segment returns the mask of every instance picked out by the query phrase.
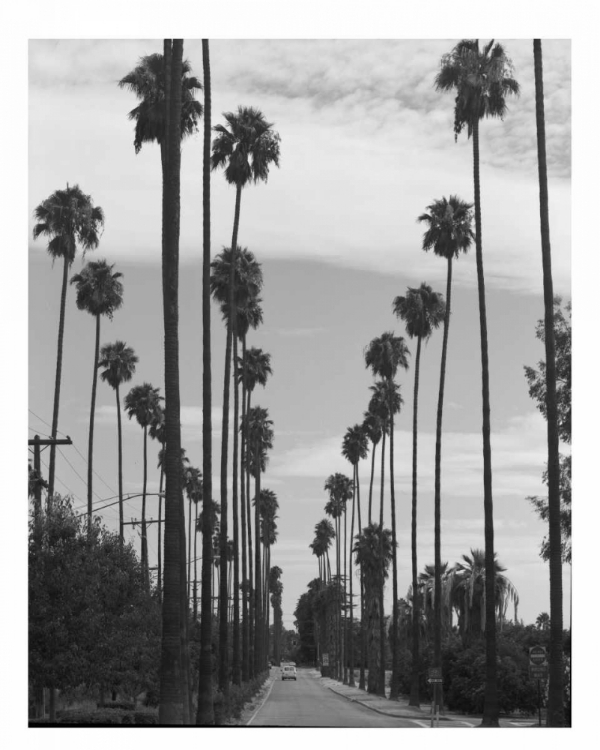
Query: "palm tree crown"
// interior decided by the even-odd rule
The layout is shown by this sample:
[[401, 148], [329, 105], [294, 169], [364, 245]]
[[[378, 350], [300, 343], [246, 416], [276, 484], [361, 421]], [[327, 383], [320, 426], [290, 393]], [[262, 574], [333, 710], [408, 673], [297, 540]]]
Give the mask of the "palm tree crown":
[[119, 280], [122, 276], [121, 272], [112, 273], [114, 265], [109, 265], [106, 260], [88, 262], [79, 274], [75, 274], [70, 280], [71, 284], [75, 283], [77, 287], [76, 302], [78, 309], [86, 311], [95, 316], [104, 315], [111, 319], [115, 310], [119, 309], [122, 305], [123, 285]]
[[66, 190], [57, 190], [35, 208], [34, 216], [38, 223], [33, 227], [33, 239], [43, 235], [49, 238], [47, 250], [53, 259], [61, 257], [67, 258], [69, 265], [74, 261], [77, 244], [82, 247], [84, 252], [98, 247], [101, 230], [104, 224], [104, 213], [101, 207], [94, 207], [91, 197], [83, 193], [78, 185], [71, 187], [67, 186]]
[[466, 124], [469, 138], [472, 134], [474, 123], [486, 117], [498, 117], [503, 118], [507, 110], [505, 97], [510, 94], [518, 95], [520, 90], [519, 84], [512, 76], [513, 66], [502, 45], [491, 40], [480, 52], [478, 40], [461, 40], [450, 53], [442, 57], [440, 70], [435, 79], [435, 88], [439, 91], [456, 90], [454, 130], [456, 139]]
[[159, 388], [154, 388], [148, 383], [143, 383], [142, 385], [134, 386], [125, 397], [125, 408], [128, 414], [129, 418], [135, 417], [141, 427], [147, 427], [153, 424], [156, 411], [163, 399], [159, 394]]
[[365, 459], [368, 453], [368, 448], [369, 436], [364, 424], [357, 424], [348, 428], [342, 442], [342, 454], [351, 464], [356, 465], [361, 459]]
[[99, 366], [105, 368], [100, 375], [103, 382], [107, 382], [114, 390], [123, 383], [130, 381], [135, 371], [137, 362], [139, 361], [132, 348], [128, 346], [123, 342], [118, 340], [113, 344], [106, 344], [101, 347]]
[[450, 196], [449, 200], [445, 198], [435, 201], [426, 208], [428, 212], [419, 216], [417, 221], [426, 223], [428, 227], [424, 234], [422, 246], [425, 251], [432, 249], [436, 255], [449, 259], [458, 258], [461, 251], [466, 253], [475, 237], [471, 227], [473, 218], [471, 210], [473, 205], [460, 200], [457, 196]]
[[414, 337], [428, 339], [434, 330], [443, 322], [445, 313], [445, 303], [441, 294], [434, 292], [430, 286], [423, 282], [419, 288], [408, 288], [406, 297], [398, 296], [393, 300], [393, 310], [396, 316], [405, 321], [407, 334], [412, 338]]
[[[141, 58], [138, 65], [119, 82], [119, 87], [130, 89], [142, 102], [129, 113], [128, 118], [135, 121], [135, 129], [134, 146], [137, 154], [145, 143], [157, 142], [160, 146], [164, 143], [165, 129], [164, 58], [162, 54], [155, 53]], [[189, 61], [183, 61], [182, 68], [181, 137], [183, 138], [197, 131], [197, 122], [202, 114], [202, 104], [194, 99], [195, 91], [203, 89], [200, 81], [195, 77], [190, 75], [191, 67]]]
[[213, 128], [218, 135], [213, 142], [213, 150], [210, 167], [214, 170], [224, 166], [226, 182], [243, 187], [250, 182], [267, 181], [271, 163], [279, 167], [280, 145], [280, 135], [272, 130], [273, 123], [268, 123], [259, 109], [239, 106], [237, 113], [227, 112], [223, 114], [229, 128], [219, 124]]
[[[246, 248], [238, 247], [235, 256], [235, 268], [234, 283], [235, 297], [234, 302], [237, 307], [244, 308], [250, 305], [252, 300], [257, 298], [263, 283], [263, 278], [261, 266], [257, 261], [254, 254]], [[228, 315], [230, 299], [231, 260], [232, 255], [231, 248], [224, 248], [211, 263], [210, 289], [213, 297], [220, 305], [223, 316], [227, 319]]]
[[238, 357], [238, 379], [243, 382], [244, 372], [245, 368], [247, 390], [252, 393], [257, 384], [265, 388], [268, 377], [273, 374], [270, 362], [270, 354], [265, 352], [261, 348], [251, 347], [245, 352], [245, 359]]
[[394, 377], [397, 371], [398, 367], [408, 368], [408, 356], [410, 353], [402, 337], [397, 337], [391, 332], [385, 332], [380, 336], [373, 339], [365, 350], [365, 363], [367, 368], [371, 368], [375, 376], [380, 376], [388, 380]]

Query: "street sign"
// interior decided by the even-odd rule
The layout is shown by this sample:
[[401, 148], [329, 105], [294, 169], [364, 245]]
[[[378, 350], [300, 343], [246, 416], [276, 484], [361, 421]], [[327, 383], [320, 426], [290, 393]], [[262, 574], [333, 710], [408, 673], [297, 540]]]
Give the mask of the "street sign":
[[428, 682], [432, 684], [438, 683], [442, 683], [442, 671], [441, 667], [431, 667], [428, 671]]
[[529, 664], [529, 674], [532, 679], [540, 680], [544, 680], [548, 679], [548, 664], [534, 665], [536, 664]]
[[545, 647], [541, 646], [532, 646], [529, 650], [529, 659], [530, 665], [534, 666], [538, 666], [547, 665], [547, 653]]
[[322, 665], [325, 666], [329, 666], [329, 658], [328, 654], [323, 654], [322, 657]]

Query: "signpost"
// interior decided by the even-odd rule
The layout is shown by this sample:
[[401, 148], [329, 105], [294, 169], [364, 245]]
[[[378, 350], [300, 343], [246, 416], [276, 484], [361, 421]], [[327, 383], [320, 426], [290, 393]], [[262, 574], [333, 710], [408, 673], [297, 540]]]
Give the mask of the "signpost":
[[541, 714], [541, 680], [546, 680], [548, 677], [548, 668], [546, 647], [540, 646], [532, 646], [529, 650], [529, 673], [531, 678], [537, 680], [538, 686], [538, 716], [539, 726], [542, 727]]
[[322, 665], [328, 667], [329, 665], [329, 657], [328, 653], [324, 653], [322, 656]]
[[[434, 697], [440, 689], [442, 689], [437, 686], [442, 684], [442, 671], [441, 667], [431, 667], [428, 671], [428, 682], [434, 686]], [[431, 727], [434, 728], [434, 719], [435, 721], [435, 725], [439, 727], [439, 703], [433, 698], [431, 705]]]

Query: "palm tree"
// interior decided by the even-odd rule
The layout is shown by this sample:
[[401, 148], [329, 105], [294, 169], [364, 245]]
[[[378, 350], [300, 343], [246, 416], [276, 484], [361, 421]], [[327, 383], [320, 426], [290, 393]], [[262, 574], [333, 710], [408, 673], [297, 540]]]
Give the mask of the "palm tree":
[[487, 603], [489, 608], [486, 638], [486, 683], [482, 726], [499, 726], [498, 719], [499, 711], [497, 690], [495, 621], [493, 615], [494, 538], [490, 428], [489, 372], [486, 309], [482, 245], [479, 154], [479, 121], [485, 117], [498, 117], [502, 120], [507, 110], [506, 97], [511, 94], [518, 95], [520, 86], [512, 76], [512, 64], [502, 45], [491, 40], [480, 52], [478, 40], [461, 40], [451, 52], [442, 58], [440, 70], [435, 80], [435, 88], [440, 91], [456, 90], [454, 117], [455, 141], [466, 124], [468, 137], [473, 138], [473, 158], [476, 256], [479, 304], [482, 371], [482, 417], [484, 476], [484, 526], [488, 592]]
[[[453, 603], [458, 612], [458, 625], [465, 647], [474, 639], [482, 637], [486, 631], [486, 625], [488, 609], [487, 604], [487, 575], [484, 550], [472, 549], [470, 555], [462, 555], [463, 562], [457, 564], [453, 572], [452, 593]], [[511, 600], [516, 608], [519, 602], [518, 591], [506, 576], [502, 575], [506, 569], [499, 564], [495, 557], [494, 592], [492, 604], [493, 617], [501, 623], [505, 620], [507, 606]]]
[[540, 630], [549, 630], [551, 624], [550, 615], [546, 612], [541, 612], [537, 617], [535, 623], [536, 627]]
[[[440, 374], [440, 381], [437, 412], [434, 497], [434, 531], [436, 603], [434, 645], [434, 666], [441, 667], [441, 492], [441, 445], [443, 406], [447, 351], [451, 306], [452, 262], [462, 252], [467, 252], [473, 240], [471, 205], [453, 195], [448, 199], [444, 198], [435, 201], [427, 207], [428, 212], [419, 216], [417, 220], [428, 225], [423, 237], [423, 249], [427, 251], [433, 249], [433, 253], [447, 260], [447, 269], [446, 300]], [[439, 688], [435, 686], [436, 706], [440, 706], [441, 697]]]
[[[192, 534], [194, 538], [194, 579], [193, 602], [194, 622], [196, 619], [197, 608], [196, 585], [197, 578], [196, 571], [196, 539], [198, 508], [198, 503], [202, 501], [203, 494], [202, 477], [202, 473], [198, 467], [188, 466], [184, 470], [183, 486], [186, 496], [187, 494], [189, 507], [188, 514], [188, 553], [187, 557], [188, 563], [187, 575], [188, 591], [188, 601], [191, 595]], [[191, 512], [192, 501], [194, 503], [195, 509], [195, 514], [194, 523], [192, 523]]]
[[389, 566], [392, 556], [392, 547], [391, 530], [383, 529], [377, 524], [368, 524], [354, 542], [354, 551], [357, 561], [364, 573], [365, 581], [367, 632], [368, 660], [369, 666], [367, 692], [372, 693], [379, 693], [379, 675], [381, 671], [380, 657], [381, 651], [379, 640], [381, 636], [381, 629], [380, 624], [383, 614], [380, 608], [380, 599], [379, 592], [383, 587], [389, 573]]
[[[134, 147], [137, 155], [145, 143], [157, 142], [161, 150], [161, 159], [164, 169], [167, 132], [167, 126], [165, 112], [165, 56], [157, 52], [140, 58], [137, 66], [118, 82], [118, 87], [130, 90], [141, 102], [128, 115], [129, 120], [135, 121]], [[194, 98], [195, 92], [203, 89], [200, 81], [192, 75], [190, 63], [186, 60], [182, 62], [181, 75], [181, 139], [193, 134], [197, 131], [197, 124], [202, 114], [202, 105]]]
[[[353, 482], [355, 489], [353, 496], [351, 531], [351, 550], [354, 542], [354, 514], [355, 510], [354, 501], [355, 495], [358, 512], [358, 527], [360, 535], [362, 528], [360, 505], [360, 488], [358, 464], [360, 460], [367, 457], [369, 438], [364, 424], [357, 424], [348, 429], [344, 437], [342, 447], [342, 455], [353, 465]], [[359, 683], [359, 688], [364, 690], [365, 684], [366, 634], [364, 627], [364, 592], [363, 588], [364, 582], [361, 568], [360, 578], [361, 582], [361, 659]], [[350, 633], [353, 634], [353, 601], [352, 578], [352, 553], [350, 559]], [[351, 646], [350, 651], [350, 685], [354, 687], [353, 650]]]
[[[413, 590], [417, 591], [417, 425], [419, 378], [421, 347], [422, 340], [427, 341], [435, 328], [438, 328], [445, 315], [445, 305], [442, 295], [433, 291], [424, 281], [418, 289], [409, 287], [406, 297], [399, 296], [394, 299], [393, 309], [396, 316], [405, 321], [407, 334], [411, 338], [417, 337], [417, 351], [415, 361], [414, 395], [413, 402], [413, 447], [411, 545], [412, 555], [412, 580]], [[420, 706], [419, 693], [419, 606], [418, 597], [415, 597], [412, 610], [413, 621], [412, 630], [412, 666], [411, 689], [409, 705]]]
[[115, 391], [116, 396], [118, 439], [118, 477], [119, 499], [119, 532], [121, 543], [123, 543], [123, 491], [122, 468], [122, 443], [121, 412], [119, 392], [119, 387], [122, 383], [131, 381], [138, 359], [133, 349], [121, 341], [117, 341], [113, 344], [106, 344], [101, 348], [99, 366], [106, 369], [99, 375], [103, 382], [107, 382]]
[[[236, 186], [236, 196], [232, 237], [229, 286], [229, 313], [227, 320], [226, 353], [223, 398], [222, 443], [221, 450], [221, 501], [225, 528], [227, 515], [227, 468], [228, 446], [229, 398], [231, 371], [232, 343], [237, 336], [236, 323], [236, 293], [235, 274], [241, 197], [242, 189], [252, 182], [267, 181], [271, 164], [279, 165], [279, 135], [272, 130], [272, 123], [268, 123], [260, 111], [253, 108], [239, 107], [237, 114], [229, 112], [223, 115], [230, 129], [222, 125], [215, 126], [216, 137], [213, 143], [211, 166], [213, 170], [223, 168], [227, 183]], [[223, 690], [227, 677], [227, 626], [222, 614], [220, 626], [222, 648], [219, 680]], [[234, 441], [237, 448], [237, 426], [234, 430]], [[226, 534], [226, 528], [222, 529], [222, 544]]]
[[331, 568], [329, 558], [329, 549], [333, 540], [337, 537], [333, 526], [329, 520], [324, 517], [315, 527], [315, 537], [318, 541], [320, 547], [323, 551], [325, 558], [323, 562], [323, 579], [325, 583], [331, 583]]
[[[37, 222], [33, 229], [33, 239], [43, 236], [49, 238], [47, 250], [53, 261], [59, 258], [63, 258], [63, 275], [61, 291], [56, 369], [51, 437], [54, 442], [57, 436], [62, 367], [62, 360], [68, 272], [75, 258], [78, 244], [85, 256], [85, 251], [94, 249], [98, 246], [102, 227], [104, 223], [104, 211], [98, 206], [94, 206], [91, 196], [85, 195], [77, 185], [71, 187], [67, 184], [66, 190], [57, 190], [39, 204], [34, 211], [34, 217]], [[52, 498], [54, 488], [56, 444], [51, 444], [50, 451], [48, 486], [48, 498]]]
[[146, 525], [146, 500], [147, 478], [147, 441], [148, 429], [156, 418], [156, 412], [162, 398], [159, 394], [159, 389], [147, 383], [138, 386], [134, 386], [125, 397], [125, 409], [130, 419], [134, 417], [143, 430], [143, 473], [141, 534], [141, 553], [143, 585], [147, 591], [149, 585], [148, 574], [148, 555]]
[[274, 615], [273, 650], [273, 661], [275, 665], [279, 665], [280, 661], [280, 653], [281, 639], [283, 627], [282, 618], [282, 600], [283, 586], [281, 580], [282, 571], [280, 567], [275, 566], [270, 569], [269, 576], [269, 588], [271, 592], [271, 603], [273, 607]]
[[158, 519], [158, 529], [157, 533], [158, 537], [157, 566], [157, 590], [159, 602], [162, 602], [162, 511], [164, 468], [164, 457], [166, 437], [165, 436], [165, 416], [163, 408], [158, 404], [155, 411], [150, 425], [148, 431], [149, 436], [160, 444], [158, 467], [160, 469]]
[[271, 556], [271, 547], [277, 540], [277, 526], [276, 521], [279, 504], [275, 493], [271, 489], [261, 489], [260, 498], [260, 540], [263, 545], [263, 561], [262, 584], [263, 591], [262, 616], [264, 624], [264, 656], [268, 659], [269, 609], [269, 576]]
[[212, 614], [211, 581], [212, 576], [211, 541], [214, 526], [211, 518], [212, 490], [212, 414], [211, 339], [210, 274], [211, 232], [210, 167], [211, 100], [211, 87], [209, 41], [203, 38], [202, 48], [204, 87], [203, 180], [203, 262], [202, 295], [203, 363], [203, 476], [204, 484], [203, 509], [201, 515], [205, 520], [202, 532], [201, 611], [199, 673], [196, 724], [201, 725], [214, 725], [213, 691], [212, 686]]
[[548, 487], [550, 598], [551, 635], [550, 644], [548, 714], [548, 727], [560, 727], [564, 725], [563, 685], [562, 608], [562, 565], [560, 468], [559, 449], [559, 423], [557, 399], [557, 375], [554, 327], [554, 300], [549, 222], [543, 83], [542, 41], [536, 38], [533, 43], [536, 99], [536, 114], [540, 203], [540, 220], [545, 314], [544, 319], [544, 337], [546, 356], [546, 404], [548, 455]]
[[335, 473], [327, 478], [323, 489], [329, 493], [329, 501], [325, 507], [325, 512], [334, 519], [336, 526], [336, 554], [337, 608], [336, 612], [338, 643], [336, 658], [336, 678], [342, 680], [342, 666], [345, 662], [343, 652], [343, 640], [341, 636], [341, 613], [342, 603], [341, 599], [342, 591], [345, 599], [346, 583], [346, 573], [344, 569], [343, 580], [340, 574], [341, 562], [341, 517], [345, 514], [347, 501], [353, 496], [352, 479], [340, 473]]
[[398, 614], [397, 609], [398, 593], [397, 580], [396, 525], [394, 473], [393, 461], [394, 457], [394, 406], [395, 388], [394, 377], [399, 366], [408, 369], [408, 357], [410, 353], [402, 337], [396, 337], [389, 331], [372, 340], [365, 352], [365, 365], [370, 367], [374, 375], [384, 378], [387, 386], [390, 421], [390, 485], [392, 528], [393, 599], [392, 618], [392, 633], [393, 637], [392, 652], [392, 673], [390, 699], [395, 700], [399, 695], [399, 668], [397, 640], [397, 630]]
[[77, 287], [76, 301], [78, 309], [84, 310], [96, 318], [96, 327], [90, 417], [88, 452], [88, 475], [87, 480], [88, 526], [91, 530], [92, 518], [93, 442], [97, 376], [99, 364], [100, 319], [103, 315], [112, 320], [114, 311], [121, 307], [123, 300], [123, 285], [119, 280], [123, 274], [111, 272], [115, 265], [108, 265], [106, 260], [88, 262], [79, 274], [74, 275], [70, 280], [71, 284], [75, 283]]
[[[221, 543], [225, 544], [227, 536], [227, 457], [228, 425], [232, 319], [238, 303], [241, 307], [247, 307], [252, 299], [256, 297], [262, 285], [262, 271], [253, 254], [245, 248], [238, 248], [238, 253], [234, 253], [229, 248], [225, 248], [210, 265], [212, 270], [210, 284], [212, 295], [220, 303], [221, 311], [227, 327], [227, 338], [225, 371], [222, 451], [225, 450], [225, 463], [221, 462], [221, 502], [223, 509], [223, 522], [221, 528]], [[238, 438], [237, 430], [238, 404], [236, 387], [234, 394], [233, 487], [234, 554], [236, 561], [236, 576], [239, 584], [237, 487], [237, 460]], [[220, 685], [225, 683], [228, 671], [227, 662], [227, 625], [225, 615], [225, 607], [221, 607], [220, 638], [224, 638], [220, 652]], [[233, 683], [238, 685], [241, 680], [241, 670], [239, 645], [239, 611], [234, 629], [233, 654]], [[225, 577], [222, 573], [220, 595], [226, 597]], [[222, 550], [221, 556], [222, 566], [227, 564]], [[233, 339], [237, 344], [237, 326]]]
[[187, 624], [187, 601], [185, 595], [184, 518], [180, 461], [181, 440], [179, 374], [178, 301], [180, 191], [182, 88], [180, 84], [183, 73], [183, 40], [168, 40], [164, 41], [165, 103], [165, 135], [160, 149], [163, 154], [163, 253], [162, 257], [165, 383], [165, 471], [166, 483], [165, 502], [164, 587], [162, 613], [162, 645], [161, 654], [159, 723], [164, 724], [180, 724], [189, 722], [189, 690], [186, 628]]
[[258, 674], [264, 667], [262, 643], [263, 635], [263, 624], [261, 615], [262, 605], [260, 536], [260, 514], [261, 498], [260, 487], [261, 473], [265, 470], [267, 461], [267, 451], [273, 447], [273, 436], [272, 421], [268, 417], [268, 410], [255, 405], [246, 412], [246, 419], [244, 428], [248, 441], [247, 463], [251, 473], [255, 479], [255, 526], [255, 559], [254, 572], [255, 576], [254, 599], [254, 652], [253, 656], [254, 666], [254, 675]]
[[367, 435], [373, 446], [372, 456], [371, 475], [369, 491], [368, 523], [371, 524], [372, 508], [372, 495], [374, 474], [376, 447], [382, 437], [383, 431], [383, 424], [380, 414], [367, 410], [363, 416], [363, 427]]

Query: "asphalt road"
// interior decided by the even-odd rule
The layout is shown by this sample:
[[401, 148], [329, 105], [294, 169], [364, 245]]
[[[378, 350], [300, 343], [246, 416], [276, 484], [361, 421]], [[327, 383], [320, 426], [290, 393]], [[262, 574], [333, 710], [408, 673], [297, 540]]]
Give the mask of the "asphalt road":
[[405, 727], [418, 728], [418, 724], [411, 720], [385, 716], [346, 699], [321, 685], [318, 679], [312, 676], [309, 670], [297, 669], [297, 681], [282, 681], [278, 669], [274, 668], [276, 672], [276, 678], [266, 700], [250, 720], [249, 726], [304, 727], [363, 727], [367, 728], [386, 727]]

